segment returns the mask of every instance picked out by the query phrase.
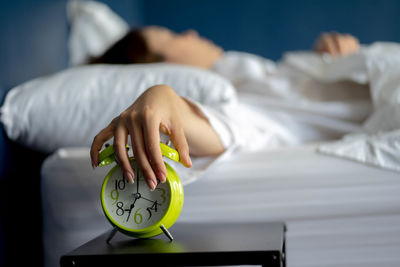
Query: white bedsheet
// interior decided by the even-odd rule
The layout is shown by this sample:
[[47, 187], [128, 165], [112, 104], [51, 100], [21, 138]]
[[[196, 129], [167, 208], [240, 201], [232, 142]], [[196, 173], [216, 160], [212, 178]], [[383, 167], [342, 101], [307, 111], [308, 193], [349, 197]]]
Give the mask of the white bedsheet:
[[[185, 192], [185, 203], [179, 221], [184, 222], [278, 221], [285, 221], [288, 227], [287, 238], [287, 252], [288, 266], [400, 266], [400, 178], [398, 174], [354, 162], [315, 153], [316, 145], [312, 145], [254, 152], [234, 154], [208, 169], [200, 179], [184, 186]], [[111, 227], [102, 213], [99, 194], [101, 183], [108, 168], [91, 170], [88, 148], [69, 148], [59, 150], [45, 161], [42, 170], [42, 181], [44, 237], [46, 266], [56, 266], [61, 254], [65, 253], [103, 232]]]

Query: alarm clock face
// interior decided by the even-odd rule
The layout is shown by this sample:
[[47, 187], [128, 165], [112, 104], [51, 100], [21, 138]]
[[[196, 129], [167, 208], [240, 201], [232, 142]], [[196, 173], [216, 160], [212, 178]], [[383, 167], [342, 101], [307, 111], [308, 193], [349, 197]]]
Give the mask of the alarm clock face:
[[102, 198], [103, 206], [109, 220], [117, 226], [128, 231], [137, 229], [137, 230], [149, 227], [160, 221], [166, 213], [170, 204], [171, 194], [169, 183], [159, 183], [153, 192], [149, 188], [140, 172], [136, 172], [135, 184], [130, 184], [124, 177], [120, 168], [117, 166], [115, 167], [103, 186]]

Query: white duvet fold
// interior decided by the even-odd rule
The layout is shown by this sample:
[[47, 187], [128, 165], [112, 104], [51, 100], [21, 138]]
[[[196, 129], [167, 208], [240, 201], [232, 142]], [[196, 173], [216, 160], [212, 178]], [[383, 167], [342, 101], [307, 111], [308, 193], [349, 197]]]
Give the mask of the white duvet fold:
[[230, 80], [238, 91], [238, 107], [226, 114], [224, 120], [232, 135], [231, 143], [239, 150], [250, 151], [262, 148], [275, 148], [280, 146], [327, 140], [341, 140], [336, 142], [324, 144], [318, 148], [319, 152], [354, 160], [375, 166], [399, 171], [400, 153], [399, 146], [400, 132], [395, 130], [400, 129], [400, 45], [393, 43], [375, 43], [369, 46], [363, 46], [359, 52], [350, 56], [333, 58], [327, 55], [321, 56], [311, 52], [297, 52], [287, 53], [281, 61], [276, 63], [251, 54], [229, 51], [215, 66], [214, 70]]
[[396, 171], [400, 171], [400, 45], [393, 43], [376, 43], [363, 50], [363, 54], [365, 58], [365, 70], [370, 86], [370, 92], [374, 108], [373, 112], [364, 123], [359, 134], [346, 136], [336, 142], [329, 144], [323, 144], [317, 151], [354, 160], [371, 165]]
[[400, 130], [394, 130], [396, 131], [385, 132], [374, 134], [360, 134], [348, 135], [338, 141], [327, 144], [321, 145], [318, 149], [319, 152], [335, 156], [346, 158], [370, 165], [400, 172]]

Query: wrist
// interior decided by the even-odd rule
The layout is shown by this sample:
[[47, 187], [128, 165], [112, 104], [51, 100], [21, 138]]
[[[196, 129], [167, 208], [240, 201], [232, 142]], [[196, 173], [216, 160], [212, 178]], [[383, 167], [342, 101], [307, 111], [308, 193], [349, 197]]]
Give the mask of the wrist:
[[213, 128], [210, 123], [208, 119], [198, 107], [193, 103], [185, 98], [181, 98], [181, 104], [184, 106], [182, 114], [182, 124], [190, 149], [192, 155], [197, 156], [211, 156], [218, 155], [224, 152], [224, 147], [218, 135]]

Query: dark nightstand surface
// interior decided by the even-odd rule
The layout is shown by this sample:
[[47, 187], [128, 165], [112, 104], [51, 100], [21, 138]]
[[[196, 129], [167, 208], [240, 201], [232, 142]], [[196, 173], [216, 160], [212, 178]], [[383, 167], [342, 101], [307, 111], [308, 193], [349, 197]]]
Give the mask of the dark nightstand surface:
[[248, 223], [244, 224], [232, 223], [226, 224], [210, 223], [198, 224], [186, 223], [176, 224], [169, 229], [174, 238], [172, 243], [163, 235], [148, 239], [137, 239], [126, 236], [121, 233], [117, 233], [110, 243], [106, 243], [109, 232], [104, 233], [61, 258], [61, 266], [122, 266], [126, 263], [130, 266], [199, 266], [256, 264], [266, 266], [284, 266], [284, 223]]

